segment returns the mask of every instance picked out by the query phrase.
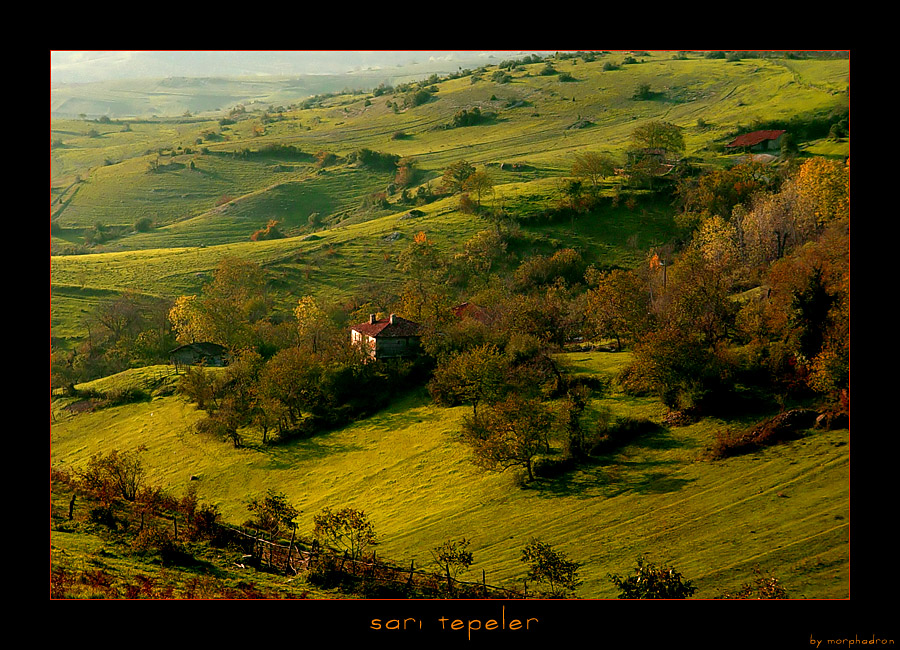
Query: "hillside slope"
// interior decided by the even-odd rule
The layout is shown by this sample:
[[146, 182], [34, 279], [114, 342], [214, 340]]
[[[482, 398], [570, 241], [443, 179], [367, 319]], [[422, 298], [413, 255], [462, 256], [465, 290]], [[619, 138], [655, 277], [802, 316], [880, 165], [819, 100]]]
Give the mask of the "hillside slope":
[[[324, 508], [358, 507], [369, 514], [380, 539], [379, 554], [403, 566], [431, 564], [430, 549], [447, 539], [470, 537], [476, 561], [469, 579], [484, 570], [491, 584], [521, 584], [526, 569], [519, 560], [520, 550], [533, 535], [551, 543], [584, 564], [584, 584], [576, 594], [586, 598], [615, 598], [607, 573], [628, 573], [639, 556], [675, 565], [699, 587], [698, 597], [712, 598], [747, 581], [755, 565], [775, 572], [794, 598], [846, 598], [848, 593], [849, 465], [848, 431], [809, 431], [799, 439], [745, 456], [722, 461], [704, 460], [704, 452], [723, 423], [708, 421], [687, 427], [667, 428], [645, 437], [593, 465], [525, 489], [516, 486], [512, 475], [485, 473], [473, 465], [470, 453], [456, 436], [467, 407], [448, 409], [433, 406], [425, 395], [410, 394], [377, 415], [334, 432], [284, 446], [235, 448], [192, 432], [191, 423], [201, 415], [178, 396], [161, 396], [141, 403], [62, 417], [52, 426], [52, 458], [55, 468], [70, 469], [83, 465], [91, 454], [147, 445], [148, 483], [166, 485], [177, 496], [194, 483], [201, 499], [217, 505], [228, 523], [239, 524], [248, 518], [247, 503], [270, 489], [283, 492], [300, 511], [298, 534], [311, 535], [312, 516]], [[617, 414], [661, 419], [665, 409], [653, 399], [631, 399], [615, 391], [592, 403], [593, 408], [609, 407]], [[606, 375], [627, 361], [627, 355], [567, 354], [568, 363]], [[170, 371], [162, 367], [144, 376], [161, 381]]]

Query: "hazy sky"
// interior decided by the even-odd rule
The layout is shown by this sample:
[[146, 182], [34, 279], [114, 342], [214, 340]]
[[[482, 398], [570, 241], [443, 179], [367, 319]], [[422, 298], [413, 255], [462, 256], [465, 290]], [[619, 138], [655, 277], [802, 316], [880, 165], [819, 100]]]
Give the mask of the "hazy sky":
[[459, 50], [455, 51], [106, 51], [51, 51], [51, 83], [78, 83], [116, 79], [138, 78], [276, 75], [335, 74], [368, 69], [382, 69], [415, 63], [429, 69], [453, 71], [458, 67], [469, 67], [513, 57], [524, 51]]

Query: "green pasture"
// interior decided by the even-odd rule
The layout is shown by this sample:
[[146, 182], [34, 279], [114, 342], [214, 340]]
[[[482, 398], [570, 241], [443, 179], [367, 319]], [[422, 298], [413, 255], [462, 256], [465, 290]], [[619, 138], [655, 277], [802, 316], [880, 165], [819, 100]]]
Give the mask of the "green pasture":
[[[686, 427], [662, 429], [565, 476], [521, 488], [510, 474], [487, 474], [473, 466], [468, 450], [456, 437], [467, 407], [448, 409], [433, 406], [422, 391], [400, 397], [381, 413], [336, 431], [280, 446], [263, 447], [251, 440], [243, 449], [193, 433], [191, 426], [201, 414], [177, 395], [160, 396], [140, 403], [71, 416], [57, 404], [51, 434], [53, 466], [72, 469], [83, 464], [92, 453], [147, 447], [148, 480], [180, 495], [195, 480], [201, 499], [218, 505], [226, 521], [239, 524], [248, 518], [247, 502], [271, 489], [283, 492], [301, 512], [298, 531], [310, 534], [313, 515], [323, 508], [349, 506], [366, 510], [380, 535], [379, 555], [406, 565], [427, 566], [431, 548], [447, 538], [471, 537], [476, 562], [465, 579], [479, 580], [482, 568], [492, 584], [521, 584], [525, 571], [518, 554], [532, 536], [540, 537], [584, 564], [580, 598], [613, 598], [616, 594], [606, 574], [628, 572], [640, 554], [652, 561], [674, 564], [700, 588], [697, 597], [712, 597], [751, 580], [754, 565], [775, 573], [794, 598], [845, 598], [848, 594], [849, 489], [847, 431], [807, 432], [801, 439], [745, 456], [714, 462], [702, 458], [716, 430], [728, 424], [712, 420]], [[629, 398], [614, 390], [590, 402], [592, 410], [606, 405], [615, 414], [660, 419], [666, 409], [651, 398]], [[573, 353], [561, 359], [573, 371], [610, 377], [628, 361], [627, 353]], [[115, 381], [156, 388], [174, 379], [171, 368], [160, 366], [134, 376], [93, 382], [100, 391]]]
[[[58, 193], [70, 185], [76, 173], [82, 181], [59, 216], [59, 225], [72, 230], [97, 225], [128, 227], [144, 216], [161, 226], [210, 214], [221, 199], [257, 195], [309, 171], [305, 165], [265, 158], [228, 158], [231, 153], [278, 143], [297, 147], [308, 155], [325, 150], [343, 157], [363, 147], [413, 158], [428, 179], [437, 176], [447, 165], [464, 158], [475, 164], [522, 162], [531, 165], [537, 178], [566, 176], [577, 152], [591, 149], [622, 157], [634, 127], [646, 120], [665, 120], [685, 128], [688, 155], [710, 159], [709, 147], [760, 120], [821, 115], [846, 105], [848, 61], [796, 61], [759, 59], [731, 62], [693, 57], [683, 61], [661, 52], [640, 58], [637, 64], [621, 64], [626, 54], [613, 52], [589, 63], [576, 59], [554, 62], [555, 75], [542, 75], [543, 63], [524, 65], [511, 71], [509, 83], [493, 82], [491, 67], [479, 75], [440, 82], [429, 101], [416, 107], [390, 108], [388, 102], [401, 103], [396, 96], [355, 94], [334, 97], [313, 108], [288, 110], [271, 120], [259, 105], [226, 126], [208, 118], [137, 121], [102, 123], [69, 119], [52, 122], [51, 137], [64, 143], [51, 151], [51, 178]], [[388, 184], [380, 178], [378, 184], [349, 187], [342, 193], [326, 182], [311, 187], [324, 196], [314, 207], [328, 217], [359, 206], [362, 197]], [[447, 128], [456, 112], [476, 108], [496, 118], [471, 127]], [[148, 246], [149, 235], [138, 234], [116, 242], [120, 247]], [[633, 94], [642, 83], [650, 85], [651, 99], [636, 100]], [[263, 201], [251, 221], [265, 224], [267, 203]], [[287, 217], [309, 216], [304, 198]], [[195, 233], [189, 224], [187, 235], [175, 237], [172, 245], [181, 245]], [[523, 180], [500, 174], [497, 184]], [[234, 229], [231, 242], [250, 235]], [[161, 171], [149, 174], [147, 168], [158, 161]], [[188, 148], [191, 154], [158, 154]], [[609, 62], [619, 64], [616, 70], [603, 70]], [[205, 136], [209, 131], [218, 135], [214, 141]], [[158, 245], [169, 245], [163, 236]]]
[[[456, 198], [448, 198], [419, 208], [423, 215], [411, 217], [408, 210], [356, 223], [352, 220], [311, 234], [278, 240], [213, 245], [218, 238], [226, 239], [238, 223], [246, 232], [251, 227], [242, 220], [243, 200], [228, 207], [233, 219], [215, 219], [209, 215], [172, 226], [148, 239], [188, 242], [193, 233], [211, 245], [177, 246], [84, 255], [51, 257], [51, 330], [57, 339], [74, 339], [86, 335], [82, 322], [99, 301], [126, 290], [167, 298], [198, 293], [224, 258], [239, 257], [256, 263], [268, 270], [276, 300], [291, 307], [300, 296], [313, 295], [329, 303], [363, 295], [372, 286], [397, 286], [404, 280], [396, 269], [397, 257], [421, 230], [448, 256], [460, 251], [464, 242], [480, 230], [492, 227], [486, 220], [459, 212]], [[562, 223], [549, 223], [529, 219], [523, 229], [537, 237], [548, 249], [554, 246], [576, 246], [590, 264], [632, 267], [642, 262], [647, 247], [668, 240], [675, 233], [669, 205], [639, 200], [635, 209], [606, 207]], [[507, 190], [508, 196], [494, 200], [507, 202], [524, 215], [530, 209], [538, 210], [556, 200], [554, 184], [547, 182], [520, 185]], [[273, 209], [290, 205], [285, 196], [302, 193], [300, 182], [297, 187], [277, 188], [263, 195], [246, 198], [247, 202], [268, 202]]]
[[[730, 163], [716, 148], [758, 121], [821, 116], [847, 107], [848, 60], [706, 59], [697, 53], [676, 61], [671, 52], [654, 52], [626, 65], [628, 53], [612, 52], [587, 63], [580, 59], [554, 61], [555, 75], [541, 75], [545, 63], [517, 66], [506, 84], [491, 80], [495, 67], [439, 84], [430, 101], [412, 108], [392, 108], [397, 96], [335, 95], [310, 108], [292, 107], [270, 120], [256, 103], [233, 124], [219, 124], [220, 115], [104, 122], [72, 118], [51, 121], [51, 215], [56, 219], [52, 245], [78, 245], [97, 224], [116, 231], [114, 237], [90, 254], [51, 256], [51, 335], [56, 343], [85, 338], [85, 319], [99, 302], [127, 290], [168, 298], [198, 293], [224, 258], [237, 257], [257, 263], [267, 271], [280, 308], [288, 309], [306, 294], [333, 303], [403, 281], [396, 269], [397, 256], [420, 230], [449, 255], [491, 223], [458, 210], [458, 197], [418, 206], [371, 209], [363, 199], [390, 184], [391, 176], [342, 163], [319, 171], [311, 156], [323, 150], [343, 157], [362, 148], [414, 158], [423, 183], [436, 183], [446, 167], [462, 158], [491, 173], [495, 192], [484, 201], [518, 215], [536, 253], [572, 245], [591, 263], [636, 268], [651, 247], [674, 239], [673, 206], [638, 195], [635, 207], [609, 206], [566, 221], [546, 222], [538, 217], [558, 203], [576, 153], [596, 150], [623, 159], [633, 128], [648, 120], [663, 120], [683, 126], [688, 156], [705, 166]], [[847, 598], [849, 587], [848, 431], [807, 432], [801, 439], [716, 463], [703, 458], [717, 431], [730, 423], [713, 420], [658, 431], [560, 478], [521, 488], [511, 475], [478, 471], [456, 433], [468, 408], [448, 409], [433, 406], [423, 390], [400, 396], [383, 412], [344, 428], [290, 444], [263, 447], [252, 435], [242, 450], [192, 432], [202, 414], [171, 390], [178, 378], [169, 366], [153, 366], [92, 382], [97, 390], [137, 386], [149, 395], [144, 401], [83, 412], [57, 396], [51, 407], [51, 463], [58, 468], [79, 468], [93, 453], [146, 447], [150, 481], [178, 494], [194, 483], [202, 499], [218, 505], [227, 521], [239, 524], [248, 517], [247, 502], [270, 488], [284, 492], [301, 511], [300, 532], [310, 533], [313, 515], [326, 506], [362, 508], [369, 514], [381, 539], [378, 554], [403, 564], [428, 565], [431, 548], [448, 538], [471, 537], [475, 563], [465, 579], [520, 585], [526, 571], [518, 554], [532, 536], [539, 536], [584, 564], [581, 598], [614, 598], [607, 573], [627, 573], [641, 554], [654, 563], [672, 563], [699, 587], [698, 597], [712, 597], [752, 579], [754, 565], [775, 573], [794, 598]], [[614, 389], [591, 402], [586, 422], [607, 406], [613, 414], [661, 420], [666, 408], [654, 399], [629, 397]], [[559, 357], [571, 371], [611, 377], [629, 361], [627, 353], [573, 353]], [[53, 545], [98, 560], [107, 552], [101, 542], [57, 533]], [[292, 87], [286, 82], [255, 88], [247, 81], [234, 98], [264, 97], [288, 104]], [[476, 126], [446, 128], [458, 111], [475, 107], [496, 117]], [[823, 140], [803, 143], [803, 153], [845, 157], [850, 144]], [[287, 239], [252, 242], [249, 236], [273, 218], [281, 223]], [[238, 155], [274, 144], [297, 147], [302, 156]], [[155, 89], [169, 107], [196, 87]], [[650, 99], [633, 98], [640, 84], [650, 85]], [[155, 225], [145, 233], [133, 228], [144, 217]], [[126, 101], [111, 89], [97, 101]], [[314, 211], [324, 220], [318, 229], [308, 223]], [[602, 192], [611, 196], [616, 184], [608, 181]], [[224, 101], [209, 94], [209, 108]]]

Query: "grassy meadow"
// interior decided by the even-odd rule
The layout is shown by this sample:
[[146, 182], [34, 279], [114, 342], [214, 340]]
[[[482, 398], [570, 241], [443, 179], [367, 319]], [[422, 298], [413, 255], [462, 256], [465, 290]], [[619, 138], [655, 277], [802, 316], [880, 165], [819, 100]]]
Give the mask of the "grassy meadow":
[[[430, 565], [430, 549], [447, 539], [470, 536], [476, 562], [462, 579], [479, 580], [483, 569], [489, 582], [500, 585], [521, 583], [525, 571], [518, 555], [531, 536], [538, 536], [584, 564], [583, 585], [576, 594], [585, 598], [615, 598], [607, 573], [628, 573], [638, 556], [675, 565], [699, 588], [697, 597], [714, 598], [725, 590], [738, 588], [756, 566], [775, 571], [793, 598], [845, 598], [848, 592], [849, 482], [848, 430], [818, 432], [750, 455], [712, 462], [704, 457], [716, 430], [728, 423], [707, 420], [687, 427], [665, 428], [572, 473], [525, 489], [516, 486], [515, 472], [488, 474], [474, 466], [467, 447], [458, 440], [459, 423], [470, 407], [437, 408], [422, 391], [404, 395], [381, 413], [343, 428], [288, 445], [266, 446], [251, 441], [239, 449], [192, 432], [191, 425], [201, 414], [180, 396], [164, 394], [138, 403], [74, 415], [57, 410], [51, 436], [52, 463], [59, 468], [78, 468], [93, 454], [147, 446], [148, 481], [182, 494], [195, 476], [200, 498], [218, 506], [229, 523], [240, 524], [249, 517], [247, 502], [271, 489], [284, 493], [300, 511], [298, 534], [311, 534], [312, 516], [325, 507], [354, 507], [367, 511], [379, 536], [378, 554], [403, 564]], [[654, 399], [628, 397], [614, 389], [591, 403], [592, 410], [607, 406], [613, 413], [660, 420], [666, 409]], [[611, 378], [628, 360], [628, 353], [567, 353], [562, 359], [572, 370]], [[172, 368], [159, 366], [95, 382], [91, 387], [103, 391], [129, 385], [157, 391], [174, 380]]]
[[[330, 90], [313, 102], [284, 79], [256, 87], [248, 81], [218, 86], [185, 107], [192, 115], [111, 120], [60, 118], [51, 122], [51, 340], [62, 349], [74, 349], [89, 337], [88, 318], [99, 303], [128, 291], [170, 300], [199, 293], [223, 259], [238, 257], [261, 265], [284, 315], [306, 294], [334, 304], [364, 298], [368, 290], [400, 286], [397, 257], [420, 231], [450, 256], [490, 222], [460, 210], [456, 196], [418, 205], [401, 203], [391, 175], [349, 161], [362, 148], [415, 160], [418, 187], [435, 189], [446, 166], [463, 159], [491, 173], [495, 187], [485, 203], [519, 216], [520, 255], [572, 246], [594, 265], [638, 269], [649, 250], [679, 237], [673, 202], [638, 193], [634, 205], [612, 203], [568, 222], [539, 218], [561, 200], [561, 180], [569, 177], [576, 152], [597, 151], [624, 160], [633, 128], [652, 119], [681, 125], [688, 158], [700, 168], [720, 168], [736, 160], [722, 148], [738, 132], [775, 120], [813, 121], [848, 107], [849, 61], [781, 58], [709, 59], [699, 54], [611, 52], [587, 61], [577, 57], [554, 59], [552, 75], [544, 62], [517, 66], [501, 81], [495, 65], [434, 84], [426, 103], [403, 107], [396, 95]], [[77, 469], [95, 454], [146, 447], [147, 481], [181, 495], [193, 484], [201, 500], [218, 506], [226, 523], [240, 524], [248, 518], [247, 502], [270, 489], [281, 492], [300, 510], [298, 534], [310, 535], [313, 515], [325, 507], [363, 508], [377, 529], [379, 555], [403, 565], [428, 566], [433, 546], [451, 538], [471, 537], [475, 563], [460, 579], [503, 585], [520, 585], [528, 569], [520, 560], [522, 546], [536, 535], [583, 564], [578, 598], [616, 598], [608, 573], [629, 573], [638, 557], [675, 566], [698, 587], [697, 598], [713, 598], [750, 580], [755, 566], [774, 571], [792, 598], [845, 599], [849, 592], [849, 430], [815, 431], [757, 452], [715, 461], [707, 457], [716, 433], [734, 424], [709, 417], [687, 426], [664, 427], [561, 477], [521, 487], [514, 472], [489, 473], [477, 468], [458, 432], [470, 407], [440, 408], [422, 387], [395, 398], [385, 410], [341, 428], [285, 444], [264, 445], [251, 434], [242, 449], [195, 432], [193, 426], [204, 414], [175, 390], [178, 378], [172, 366], [152, 365], [78, 385], [79, 390], [142, 389], [146, 399], [92, 410], [74, 407], [78, 399], [55, 394], [51, 405], [50, 456], [54, 469]], [[611, 388], [589, 401], [588, 420], [607, 407], [614, 414], [662, 422], [667, 409], [657, 398], [627, 396], [614, 381], [630, 352], [562, 352], [557, 360], [571, 372], [603, 377]], [[102, 555], [103, 542], [65, 532], [52, 533], [53, 561]], [[849, 142], [812, 137], [801, 141], [801, 152], [835, 158], [848, 156]], [[168, 106], [182, 107], [178, 94], [202, 94], [196, 81], [162, 92], [158, 83], [147, 85]], [[474, 127], [448, 128], [458, 111], [476, 108], [490, 117]], [[250, 236], [274, 219], [286, 237], [252, 242]], [[127, 96], [110, 83], [95, 101], [126, 101]], [[601, 191], [606, 198], [616, 196], [622, 181], [607, 177]], [[331, 165], [317, 164], [320, 151], [335, 155]], [[649, 84], [649, 99], [634, 99], [640, 85]], [[106, 559], [128, 572], [127, 558]], [[387, 206], [367, 200], [384, 192]]]

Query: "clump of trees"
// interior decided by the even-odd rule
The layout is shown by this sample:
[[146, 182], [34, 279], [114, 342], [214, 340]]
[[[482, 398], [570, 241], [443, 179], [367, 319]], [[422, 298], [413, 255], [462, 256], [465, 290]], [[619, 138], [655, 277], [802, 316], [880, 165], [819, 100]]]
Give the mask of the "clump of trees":
[[844, 163], [811, 158], [789, 169], [781, 176], [752, 163], [686, 180], [677, 191], [683, 202], [680, 219], [687, 236], [680, 250], [660, 248], [651, 255], [643, 269], [621, 273], [606, 272], [590, 276], [587, 318], [595, 333], [631, 342], [635, 360], [621, 379], [630, 391], [656, 393], [673, 410], [700, 413], [734, 405], [739, 386], [777, 386], [781, 395], [817, 394], [835, 400], [846, 394], [849, 376], [848, 325], [848, 173]]
[[57, 348], [51, 351], [51, 390], [61, 389], [69, 395], [76, 395], [75, 384], [106, 376], [131, 368], [167, 362], [169, 350], [174, 347], [175, 336], [166, 316], [172, 304], [168, 300], [145, 295], [132, 291], [126, 291], [119, 295], [103, 300], [84, 317], [83, 325], [87, 331], [86, 339], [72, 349]]
[[[147, 447], [141, 446], [133, 450], [116, 450], [92, 455], [85, 465], [71, 473], [53, 471], [52, 478], [55, 490], [68, 490], [71, 495], [67, 521], [74, 527], [87, 525], [101, 531], [112, 531], [129, 545], [130, 551], [136, 554], [154, 554], [166, 565], [184, 565], [193, 561], [193, 556], [186, 543], [218, 540], [220, 532], [220, 513], [214, 505], [200, 503], [195, 489], [189, 489], [180, 497], [175, 497], [159, 487], [149, 484], [143, 458]], [[78, 512], [86, 508], [87, 514], [79, 516]]]

